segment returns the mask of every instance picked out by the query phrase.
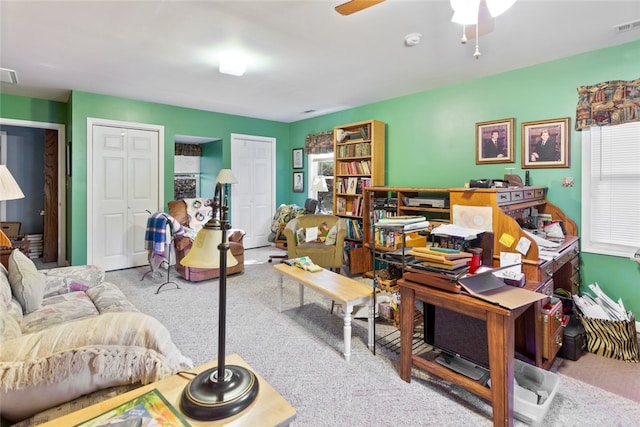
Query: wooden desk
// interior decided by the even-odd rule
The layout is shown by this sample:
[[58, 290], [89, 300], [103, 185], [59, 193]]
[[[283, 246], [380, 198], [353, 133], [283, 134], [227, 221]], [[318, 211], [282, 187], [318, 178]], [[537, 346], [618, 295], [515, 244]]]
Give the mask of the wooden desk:
[[[514, 320], [532, 304], [527, 304], [514, 310], [510, 310], [466, 295], [447, 292], [402, 279], [397, 282], [400, 287], [401, 301], [401, 334], [400, 375], [403, 380], [410, 382], [412, 365], [416, 366], [460, 386], [492, 403], [494, 426], [513, 426], [514, 370]], [[416, 299], [486, 321], [487, 326], [491, 390], [478, 382], [457, 373], [437, 363], [412, 354], [412, 339], [414, 331], [414, 316]]]
[[[289, 403], [259, 375], [253, 369], [259, 382], [259, 390], [256, 400], [246, 409], [237, 415], [216, 421], [198, 421], [185, 417], [192, 426], [287, 426], [295, 419], [296, 411]], [[174, 375], [163, 380], [150, 384], [141, 387], [51, 421], [41, 425], [46, 427], [63, 426], [72, 426], [91, 419], [155, 388], [178, 410], [181, 395], [190, 378]], [[248, 364], [237, 355], [233, 354], [226, 357], [226, 365], [237, 365], [251, 369]], [[217, 360], [189, 370], [189, 372], [199, 373], [207, 369], [217, 367]]]

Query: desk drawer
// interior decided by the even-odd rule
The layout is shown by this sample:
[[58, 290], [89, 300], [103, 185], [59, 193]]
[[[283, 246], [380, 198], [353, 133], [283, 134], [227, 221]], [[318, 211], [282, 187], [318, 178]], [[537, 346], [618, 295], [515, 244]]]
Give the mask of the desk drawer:
[[572, 259], [577, 257], [579, 253], [579, 245], [577, 241], [576, 242], [561, 252], [559, 256], [554, 259], [554, 266], [553, 268], [555, 272], [560, 269], [564, 265]]
[[549, 309], [543, 309], [542, 315], [542, 356], [546, 359], [553, 359], [561, 347], [563, 338], [562, 329], [562, 301], [558, 301]]

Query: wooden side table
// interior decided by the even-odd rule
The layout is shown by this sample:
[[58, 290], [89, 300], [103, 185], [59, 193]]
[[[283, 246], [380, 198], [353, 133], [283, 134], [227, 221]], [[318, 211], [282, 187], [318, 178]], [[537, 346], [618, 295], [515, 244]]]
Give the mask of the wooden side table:
[[[254, 372], [259, 382], [259, 390], [256, 400], [246, 409], [237, 415], [216, 421], [198, 421], [184, 416], [192, 426], [288, 426], [295, 419], [296, 411], [290, 404], [242, 359], [236, 354], [226, 356], [225, 364], [230, 365], [236, 365], [246, 367]], [[184, 377], [176, 374], [163, 380], [146, 385], [53, 420], [40, 425], [48, 427], [76, 425], [91, 419], [139, 396], [155, 388], [180, 412], [180, 397], [191, 376]], [[217, 360], [189, 370], [189, 372], [198, 373], [217, 366]]]

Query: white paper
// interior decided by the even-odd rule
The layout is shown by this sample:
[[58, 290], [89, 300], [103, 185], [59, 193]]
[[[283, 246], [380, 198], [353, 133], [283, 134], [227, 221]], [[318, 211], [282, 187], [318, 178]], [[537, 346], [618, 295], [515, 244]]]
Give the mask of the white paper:
[[523, 237], [521, 237], [518, 242], [515, 249], [521, 254], [526, 256], [526, 255], [529, 250], [531, 245], [531, 241], [530, 240]]
[[307, 242], [311, 242], [317, 240], [318, 236], [318, 227], [307, 227], [305, 231], [305, 241]]
[[505, 277], [519, 278], [521, 274], [522, 270], [521, 261], [522, 263], [522, 258], [521, 254], [517, 253], [507, 252], [500, 252], [500, 267], [514, 265], [514, 266], [500, 271], [502, 276]]

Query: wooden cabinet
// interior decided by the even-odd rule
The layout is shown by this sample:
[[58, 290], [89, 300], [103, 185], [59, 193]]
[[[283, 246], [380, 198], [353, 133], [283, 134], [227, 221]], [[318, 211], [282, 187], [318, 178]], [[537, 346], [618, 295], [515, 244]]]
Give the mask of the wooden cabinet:
[[383, 185], [385, 180], [385, 123], [374, 120], [370, 120], [334, 127], [334, 193], [333, 197], [334, 215], [345, 218], [348, 224], [345, 259], [351, 273], [362, 273], [371, 269], [371, 256], [369, 252], [363, 245], [364, 236], [363, 229], [363, 218], [368, 216], [364, 206], [364, 188], [373, 185]]

